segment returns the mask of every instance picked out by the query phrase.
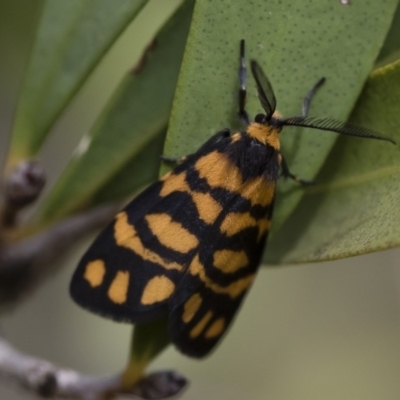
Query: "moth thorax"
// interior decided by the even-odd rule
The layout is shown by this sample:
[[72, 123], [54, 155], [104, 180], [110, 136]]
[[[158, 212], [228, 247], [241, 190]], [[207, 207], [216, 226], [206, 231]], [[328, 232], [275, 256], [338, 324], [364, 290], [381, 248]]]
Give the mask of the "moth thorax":
[[257, 123], [251, 123], [247, 128], [247, 134], [252, 138], [260, 142], [265, 145], [268, 145], [272, 147], [276, 150], [280, 150], [279, 130], [277, 127], [264, 123], [265, 124]]

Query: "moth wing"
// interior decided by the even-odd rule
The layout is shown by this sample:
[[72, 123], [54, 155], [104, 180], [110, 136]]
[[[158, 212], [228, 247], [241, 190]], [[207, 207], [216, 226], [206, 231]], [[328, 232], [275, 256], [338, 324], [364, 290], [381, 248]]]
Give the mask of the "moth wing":
[[168, 310], [167, 304], [174, 292], [177, 285], [194, 254], [199, 242], [198, 235], [202, 235], [202, 224], [197, 224], [194, 230], [190, 221], [196, 211], [187, 192], [182, 174], [172, 173], [150, 186], [123, 209], [97, 238], [82, 258], [73, 276], [70, 287], [71, 296], [78, 304], [96, 313], [118, 320], [133, 322], [147, 322], [167, 315]]
[[273, 207], [274, 183], [268, 190], [272, 190], [272, 196], [268, 204], [261, 207], [252, 205], [243, 207], [238, 205], [244, 198], [238, 196], [228, 204], [216, 221], [206, 238], [201, 242], [197, 252], [180, 282], [171, 303], [169, 326], [170, 335], [173, 342], [183, 353], [195, 357], [202, 357], [208, 354], [216, 345], [229, 327], [243, 299], [253, 280], [259, 265], [269, 227]]
[[146, 189], [122, 210], [97, 238], [81, 259], [71, 281], [70, 292], [73, 299], [83, 307], [114, 320], [143, 323], [152, 321], [168, 315], [168, 304], [175, 292], [176, 287], [195, 254], [200, 240], [209, 226], [199, 216], [198, 201], [204, 201], [204, 195], [192, 198], [190, 185], [197, 184], [196, 177], [189, 176], [194, 164], [198, 159], [216, 148], [223, 148], [230, 141], [228, 129], [215, 134], [195, 153], [187, 157], [185, 161], [169, 173]]

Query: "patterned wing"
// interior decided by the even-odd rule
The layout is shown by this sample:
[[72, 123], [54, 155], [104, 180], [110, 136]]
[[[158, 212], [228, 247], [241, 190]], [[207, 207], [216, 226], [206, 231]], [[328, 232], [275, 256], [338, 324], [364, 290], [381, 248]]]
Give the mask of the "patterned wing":
[[247, 143], [244, 134], [236, 133], [231, 137], [215, 136], [179, 167], [148, 188], [125, 208], [96, 240], [82, 259], [74, 275], [71, 285], [71, 296], [84, 307], [117, 320], [136, 322], [148, 322], [168, 315], [171, 340], [182, 352], [195, 357], [202, 357], [211, 351], [227, 329], [252, 282], [258, 266], [270, 224], [276, 183], [275, 172], [277, 159], [270, 150], [259, 144]]
[[[71, 296], [78, 304], [94, 312], [116, 320], [134, 322], [147, 322], [166, 316], [168, 312], [168, 303], [175, 293], [177, 285], [197, 251], [199, 244], [210, 224], [214, 214], [216, 203], [211, 197], [201, 191], [193, 190], [203, 183], [191, 180], [188, 173], [198, 158], [210, 152], [216, 146], [222, 149], [230, 140], [226, 131], [215, 135], [197, 152], [171, 172], [149, 187], [130, 203], [99, 236], [84, 255], [75, 272], [70, 287]], [[207, 205], [206, 213], [203, 205]]]
[[176, 293], [171, 302], [170, 324], [169, 328], [172, 341], [182, 352], [194, 357], [202, 357], [208, 354], [216, 345], [228, 328], [255, 276], [260, 260], [269, 228], [272, 214], [275, 189], [275, 182], [257, 178], [242, 186], [226, 205], [208, 234], [202, 241], [186, 273], [178, 285]]

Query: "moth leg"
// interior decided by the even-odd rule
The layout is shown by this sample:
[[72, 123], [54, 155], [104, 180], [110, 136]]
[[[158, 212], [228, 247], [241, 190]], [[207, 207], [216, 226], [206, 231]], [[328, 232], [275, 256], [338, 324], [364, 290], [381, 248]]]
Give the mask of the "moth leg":
[[179, 164], [185, 161], [190, 157], [194, 155], [202, 152], [206, 152], [211, 148], [222, 138], [229, 137], [231, 132], [228, 128], [225, 128], [215, 134], [202, 145], [195, 153], [191, 153], [191, 154], [179, 157], [170, 157], [163, 155], [160, 156], [161, 160], [166, 161], [164, 162], [175, 164]]
[[306, 180], [299, 177], [298, 176], [291, 173], [286, 162], [281, 153], [280, 152], [281, 158], [281, 164], [282, 176], [286, 178], [289, 178], [295, 181], [295, 182], [304, 186], [314, 185], [316, 182], [313, 180]]
[[205, 152], [203, 151], [207, 152], [212, 149], [217, 142], [222, 138], [226, 138], [230, 136], [231, 132], [229, 128], [225, 128], [220, 131], [219, 131], [212, 136], [197, 150], [195, 154]]
[[160, 159], [165, 162], [167, 163], [174, 164], [180, 164], [186, 160], [188, 156], [176, 157], [169, 157], [164, 155], [160, 155]]
[[326, 79], [325, 77], [321, 77], [317, 82], [306, 95], [303, 101], [302, 107], [302, 111], [301, 113], [303, 117], [307, 117], [309, 109], [311, 101], [313, 97], [317, 91], [324, 83]]
[[242, 39], [240, 42], [240, 53], [239, 76], [239, 85], [240, 83], [238, 97], [239, 109], [238, 114], [241, 121], [247, 125], [251, 124], [250, 123], [250, 119], [245, 107], [247, 93], [246, 86], [246, 80], [247, 74], [246, 70], [245, 51], [245, 41]]

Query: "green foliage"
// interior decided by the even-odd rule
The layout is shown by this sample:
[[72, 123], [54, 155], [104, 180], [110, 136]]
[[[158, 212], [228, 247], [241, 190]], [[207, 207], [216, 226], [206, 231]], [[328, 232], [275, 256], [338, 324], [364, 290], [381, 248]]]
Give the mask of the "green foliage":
[[[288, 263], [335, 259], [366, 253], [400, 245], [400, 216], [398, 201], [400, 194], [399, 166], [400, 154], [399, 147], [371, 141], [340, 138], [329, 155], [317, 179], [320, 184], [305, 191], [305, 195], [299, 207], [276, 237], [271, 240], [267, 261]], [[400, 103], [400, 91], [395, 89], [400, 86], [400, 60], [374, 71], [369, 78], [350, 118], [354, 123], [371, 127], [399, 140], [400, 115], [397, 108]]]
[[[388, 1], [374, 5], [370, 2], [359, 2], [348, 7], [329, 0], [322, 0], [305, 6], [301, 0], [281, 1], [277, 0], [269, 1], [267, 7], [264, 1], [236, 1], [234, 5], [228, 0], [216, 3], [206, 0], [197, 3], [170, 123], [166, 146], [166, 153], [174, 156], [193, 151], [213, 132], [225, 127], [237, 126], [237, 83], [238, 43], [241, 38], [246, 38], [248, 58], [256, 58], [269, 76], [277, 96], [278, 109], [285, 117], [300, 113], [302, 99], [315, 82], [322, 76], [327, 77], [327, 82], [318, 94], [311, 108], [311, 115], [344, 119], [348, 116], [375, 61], [391, 22], [398, 1]], [[308, 133], [303, 129], [287, 128], [282, 132], [283, 151], [289, 163], [291, 170], [308, 179], [314, 177], [322, 165], [337, 138], [334, 134], [315, 131]], [[303, 190], [294, 188], [292, 183], [281, 184], [279, 196], [274, 214], [274, 230], [279, 229], [282, 223], [293, 211], [303, 194]], [[253, 79], [249, 76], [250, 97], [247, 106], [252, 116], [261, 110], [255, 94]]]
[[193, 1], [187, 1], [158, 34], [143, 55], [137, 66], [130, 71], [120, 84], [113, 96], [88, 135], [84, 137], [74, 156], [55, 187], [45, 201], [40, 213], [40, 221], [45, 222], [63, 217], [85, 206], [93, 205], [102, 200], [120, 199], [130, 194], [141, 185], [155, 179], [158, 173], [159, 157], [162, 151], [161, 139], [164, 137], [191, 19], [193, 5]]
[[400, 5], [398, 5], [393, 18], [392, 23], [384, 43], [379, 54], [377, 62], [378, 66], [382, 66], [395, 61], [400, 58]]
[[8, 165], [14, 165], [21, 160], [34, 157], [39, 150], [55, 121], [104, 54], [123, 30], [133, 19], [147, 2], [147, 0], [134, 1], [130, 0], [120, 2], [118, 7], [108, 0], [80, 1], [73, 1], [53, 0], [44, 2], [42, 14], [19, 102], [14, 123]]
[[[159, 32], [151, 49], [147, 49], [137, 71], [130, 71], [121, 83], [89, 133], [85, 136], [60, 179], [45, 199], [36, 219], [42, 226], [104, 201], [123, 198], [155, 178], [159, 162], [157, 155], [161, 150], [175, 88], [176, 92], [164, 152], [170, 156], [179, 156], [192, 152], [213, 133], [225, 127], [240, 128], [236, 115], [237, 91], [238, 43], [244, 37], [247, 45], [247, 59], [256, 58], [268, 74], [277, 95], [279, 111], [285, 116], [299, 114], [302, 98], [319, 77], [324, 76], [328, 79], [311, 106], [311, 115], [344, 119], [348, 116], [381, 49], [380, 61], [396, 56], [399, 47], [396, 23], [391, 26], [393, 15], [398, 21], [398, 0], [386, 0], [380, 3], [358, 2], [347, 6], [340, 3], [324, 0], [305, 6], [301, 0], [270, 0], [267, 5], [263, 0], [218, 1], [203, 0], [196, 3], [193, 19], [191, 18], [193, 1], [186, 1], [181, 8]], [[46, 2], [20, 100], [13, 132], [9, 160], [34, 157], [56, 119], [92, 69], [117, 36], [139, 11], [145, 2], [127, 2], [112, 13], [105, 1], [64, 4], [57, 1]], [[291, 236], [305, 240], [308, 227], [315, 226], [313, 235], [335, 247], [335, 236], [341, 232], [326, 232], [324, 224], [318, 223], [315, 214], [297, 211], [298, 202], [307, 203], [314, 192], [309, 207], [315, 211], [319, 200], [317, 193], [334, 193], [326, 190], [325, 175], [319, 175], [320, 186], [305, 190], [294, 186], [292, 182], [280, 182], [267, 260], [275, 262], [317, 260], [321, 257], [320, 244], [310, 238], [300, 253], [292, 253], [292, 243], [286, 239]], [[341, 169], [335, 163], [335, 171], [341, 171], [353, 162], [352, 146], [372, 148], [375, 155], [392, 156], [395, 150], [385, 143], [340, 139], [329, 159], [325, 162], [338, 138], [336, 134], [287, 127], [282, 133], [283, 151], [292, 171], [307, 179], [314, 178], [325, 164], [322, 174], [331, 167], [332, 159], [339, 151]], [[381, 114], [380, 105], [375, 106], [373, 114], [360, 112], [365, 106], [366, 88], [357, 105], [357, 123], [377, 130], [394, 138], [398, 135], [397, 128], [386, 130], [383, 123], [375, 124]], [[335, 256], [349, 255], [384, 247], [378, 237], [374, 235], [363, 249], [334, 252]], [[253, 80], [249, 75], [248, 111], [253, 115], [260, 111]], [[307, 216], [307, 222], [284, 223], [296, 209], [295, 215]], [[332, 204], [328, 214], [339, 216], [344, 207], [340, 204]], [[356, 167], [369, 163], [372, 171], [376, 164], [366, 154]], [[353, 225], [368, 226], [362, 218], [367, 214], [359, 214]], [[385, 87], [385, 98], [390, 99], [394, 86]], [[381, 216], [380, 224], [385, 227], [391, 219]], [[347, 180], [348, 172], [342, 172], [341, 179]], [[370, 115], [378, 116], [371, 122]]]

